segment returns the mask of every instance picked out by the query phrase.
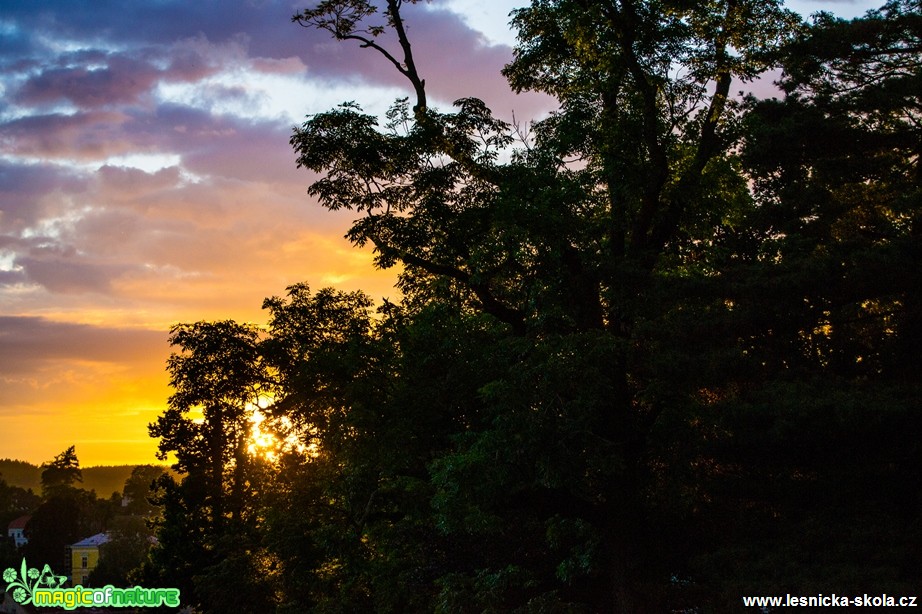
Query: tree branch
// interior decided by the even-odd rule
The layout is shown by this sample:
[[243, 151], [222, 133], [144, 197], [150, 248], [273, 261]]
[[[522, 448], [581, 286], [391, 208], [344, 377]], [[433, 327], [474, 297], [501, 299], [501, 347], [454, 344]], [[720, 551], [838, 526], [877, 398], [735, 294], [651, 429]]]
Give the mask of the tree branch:
[[421, 268], [431, 274], [445, 276], [460, 282], [470, 289], [480, 302], [485, 312], [510, 325], [516, 335], [523, 335], [525, 331], [525, 318], [521, 310], [510, 307], [504, 304], [494, 296], [487, 283], [473, 281], [472, 274], [450, 265], [436, 263], [401, 249], [392, 246], [376, 235], [368, 236], [378, 249], [385, 253], [392, 254], [405, 263]]
[[637, 22], [637, 15], [633, 0], [621, 0], [622, 11], [610, 9], [604, 11], [615, 31], [619, 33], [619, 41], [624, 61], [641, 97], [643, 118], [642, 127], [644, 142], [649, 153], [651, 170], [642, 198], [641, 206], [633, 221], [631, 235], [631, 250], [637, 252], [647, 246], [647, 235], [656, 212], [660, 205], [660, 197], [668, 176], [668, 159], [658, 130], [659, 118], [656, 88], [650, 81], [638, 58], [634, 48]]
[[391, 19], [404, 55], [404, 62], [405, 70], [401, 68], [401, 72], [409, 79], [415, 90], [417, 102], [413, 109], [417, 115], [425, 112], [427, 105], [424, 80], [420, 78], [416, 67], [411, 48], [399, 10], [402, 3], [400, 0], [388, 0], [388, 7], [387, 12]]

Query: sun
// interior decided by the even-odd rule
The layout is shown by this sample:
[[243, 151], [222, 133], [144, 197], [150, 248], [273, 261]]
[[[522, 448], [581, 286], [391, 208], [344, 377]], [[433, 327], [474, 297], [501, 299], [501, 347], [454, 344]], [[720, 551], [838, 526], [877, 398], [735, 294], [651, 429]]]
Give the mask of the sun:
[[[285, 416], [281, 417], [273, 430], [266, 423], [267, 417], [261, 408], [255, 407], [252, 411], [250, 419], [251, 424], [249, 437], [250, 441], [247, 448], [249, 454], [273, 462], [284, 452], [293, 452], [309, 456], [316, 456], [316, 444], [305, 445], [297, 435], [289, 418]], [[280, 437], [278, 431], [285, 432], [284, 436]]]

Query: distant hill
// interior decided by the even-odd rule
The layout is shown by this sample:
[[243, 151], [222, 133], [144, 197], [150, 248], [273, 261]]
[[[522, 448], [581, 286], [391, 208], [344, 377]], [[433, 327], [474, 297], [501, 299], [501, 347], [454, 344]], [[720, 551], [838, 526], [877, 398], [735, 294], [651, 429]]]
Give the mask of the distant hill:
[[[101, 498], [108, 498], [114, 492], [122, 493], [125, 481], [137, 465], [120, 465], [116, 466], [105, 466], [85, 467], [81, 468], [83, 479], [83, 483], [75, 485], [87, 490], [95, 490], [97, 496]], [[41, 467], [22, 461], [7, 459], [0, 459], [0, 476], [9, 484], [32, 490], [37, 494], [41, 494]]]
[[114, 492], [121, 494], [126, 480], [137, 465], [120, 465], [116, 466], [98, 466], [82, 468], [83, 482], [82, 487], [87, 490], [95, 490], [98, 497], [103, 498], [108, 498]]
[[40, 482], [41, 471], [40, 467], [31, 464], [23, 461], [8, 459], [0, 459], [0, 476], [10, 485], [33, 490], [36, 494], [40, 493]]

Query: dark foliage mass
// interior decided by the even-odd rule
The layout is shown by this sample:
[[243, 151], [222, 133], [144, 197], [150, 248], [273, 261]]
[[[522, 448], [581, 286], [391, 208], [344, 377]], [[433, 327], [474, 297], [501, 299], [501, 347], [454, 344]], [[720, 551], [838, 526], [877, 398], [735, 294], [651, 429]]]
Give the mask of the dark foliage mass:
[[[266, 301], [268, 329], [225, 321], [179, 325], [172, 332], [170, 408], [150, 427], [164, 455], [174, 453], [182, 479], [160, 478], [158, 542], [144, 568], [145, 583], [181, 587], [184, 599], [201, 612], [736, 612], [742, 595], [910, 594], [922, 584], [920, 340], [922, 20], [917, 0], [895, 0], [853, 22], [821, 14], [808, 25], [773, 1], [539, 0], [513, 14], [520, 41], [505, 74], [514, 89], [550, 93], [560, 110], [526, 128], [499, 121], [479, 99], [459, 99], [450, 113], [430, 107], [407, 32], [413, 1], [326, 0], [294, 20], [377, 54], [405, 77], [413, 93], [379, 119], [352, 102], [309, 118], [290, 138], [299, 164], [320, 176], [308, 189], [325, 208], [355, 211], [350, 240], [373, 246], [380, 267], [400, 266], [401, 303], [377, 306], [366, 295], [297, 285]], [[784, 70], [778, 99], [734, 98], [732, 87], [778, 66]]]

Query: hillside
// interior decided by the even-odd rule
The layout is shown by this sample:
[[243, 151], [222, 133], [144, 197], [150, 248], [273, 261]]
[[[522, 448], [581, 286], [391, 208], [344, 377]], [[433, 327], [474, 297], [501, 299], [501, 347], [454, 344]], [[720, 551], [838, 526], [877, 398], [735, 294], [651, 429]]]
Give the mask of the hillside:
[[[88, 490], [94, 490], [99, 498], [107, 498], [114, 492], [121, 493], [125, 482], [136, 465], [118, 465], [116, 466], [98, 466], [81, 468], [83, 480], [78, 486]], [[8, 484], [30, 489], [37, 493], [41, 492], [41, 467], [23, 461], [8, 459], [0, 459], [0, 475]]]
[[23, 461], [8, 459], [0, 459], [0, 476], [10, 485], [31, 489], [36, 493], [40, 492], [40, 481], [41, 471], [40, 467]]

